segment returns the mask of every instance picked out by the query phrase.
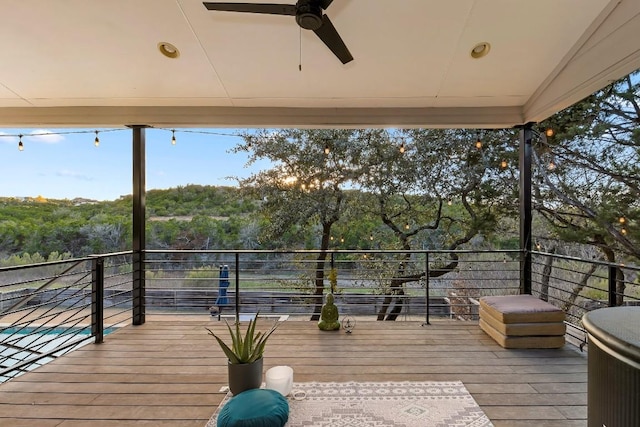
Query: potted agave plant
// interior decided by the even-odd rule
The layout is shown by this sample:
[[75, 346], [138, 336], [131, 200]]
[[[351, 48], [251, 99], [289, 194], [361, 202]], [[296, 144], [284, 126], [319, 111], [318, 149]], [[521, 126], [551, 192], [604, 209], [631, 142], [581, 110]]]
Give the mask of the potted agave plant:
[[230, 391], [235, 395], [243, 391], [260, 387], [262, 383], [263, 367], [263, 356], [267, 340], [278, 326], [277, 322], [265, 333], [255, 331], [258, 314], [254, 318], [250, 320], [246, 331], [243, 336], [239, 322], [235, 323], [234, 327], [230, 326], [228, 322], [226, 322], [231, 340], [231, 346], [224, 342], [218, 335], [208, 328], [206, 328], [209, 334], [215, 338], [228, 359], [228, 379]]

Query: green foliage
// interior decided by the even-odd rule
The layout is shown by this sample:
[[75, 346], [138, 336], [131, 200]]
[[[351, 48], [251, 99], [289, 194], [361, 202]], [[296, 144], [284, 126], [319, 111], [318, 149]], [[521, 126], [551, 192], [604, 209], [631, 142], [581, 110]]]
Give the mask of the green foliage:
[[236, 322], [233, 329], [225, 319], [225, 321], [231, 340], [231, 345], [226, 344], [221, 338], [208, 328], [206, 328], [209, 334], [216, 340], [227, 357], [230, 363], [235, 364], [244, 364], [251, 363], [263, 357], [266, 344], [268, 339], [278, 326], [278, 322], [275, 322], [269, 330], [264, 333], [255, 331], [255, 329], [259, 313], [257, 313], [255, 317], [250, 320], [245, 334], [243, 335], [240, 327], [240, 323]]
[[[330, 229], [340, 218], [344, 210], [345, 200], [345, 188], [359, 172], [352, 167], [355, 163], [351, 161], [355, 153], [354, 139], [358, 137], [360, 130], [322, 129], [282, 129], [274, 130], [264, 129], [254, 133], [244, 135], [245, 143], [238, 145], [234, 151], [249, 151], [250, 163], [267, 159], [274, 165], [271, 169], [260, 171], [246, 179], [240, 180], [241, 187], [250, 195], [260, 200], [260, 212], [265, 220], [260, 239], [271, 242], [275, 241], [280, 248], [289, 241], [304, 242], [310, 228], [321, 235], [314, 247], [320, 249], [327, 249]], [[346, 168], [344, 160], [350, 161]], [[282, 238], [288, 236], [285, 243]], [[313, 228], [319, 226], [320, 230]]]
[[331, 268], [329, 272], [328, 277], [330, 284], [330, 292], [334, 294], [338, 293], [337, 280], [337, 271], [335, 268]]
[[163, 270], [145, 270], [145, 278], [153, 280], [154, 279], [162, 279], [166, 277], [167, 275], [165, 271]]
[[0, 259], [0, 267], [7, 267], [25, 265], [48, 262], [61, 261], [73, 258], [71, 253], [64, 253], [52, 252], [46, 258], [37, 252], [32, 254], [26, 253], [20, 254], [15, 254], [3, 259]]
[[[24, 253], [69, 253], [76, 257], [97, 253], [114, 252], [130, 249], [132, 236], [132, 196], [126, 196], [113, 201], [59, 200], [0, 198], [0, 254], [7, 256]], [[147, 230], [147, 247], [151, 249], [232, 249], [243, 248], [243, 231], [252, 224], [251, 214], [256, 211], [257, 201], [248, 197], [236, 188], [190, 185], [167, 190], [150, 190], [147, 195], [146, 205], [148, 213]], [[247, 245], [255, 245], [249, 241]]]
[[583, 296], [588, 299], [592, 300], [601, 301], [605, 300], [605, 302], [608, 298], [608, 293], [606, 290], [598, 288], [590, 287], [589, 288], [585, 288], [582, 293]]
[[186, 276], [189, 287], [208, 287], [215, 286], [217, 287], [219, 275], [219, 269], [215, 267], [209, 266], [203, 266], [195, 269], [189, 270]]
[[202, 215], [212, 217], [225, 217], [243, 215], [256, 209], [256, 199], [246, 198], [233, 187], [217, 187], [197, 185], [188, 185], [164, 190], [148, 190], [146, 198], [148, 212], [151, 217], [158, 216], [168, 217], [175, 216], [189, 216]]
[[535, 145], [534, 156], [537, 175], [534, 179], [534, 193], [537, 199], [536, 209], [551, 226], [555, 238], [566, 241], [592, 245], [600, 249], [604, 258], [611, 263], [630, 258], [640, 259], [640, 207], [638, 203], [640, 183], [640, 142], [638, 130], [640, 119], [640, 71], [636, 71], [550, 118], [542, 124], [541, 128], [552, 127], [556, 132], [553, 137], [540, 139]]

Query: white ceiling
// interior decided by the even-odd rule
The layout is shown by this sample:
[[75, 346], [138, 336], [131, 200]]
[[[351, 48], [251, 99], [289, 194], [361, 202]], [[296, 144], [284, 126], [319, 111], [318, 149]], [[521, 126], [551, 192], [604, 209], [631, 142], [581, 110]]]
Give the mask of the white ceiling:
[[[640, 67], [640, 0], [335, 0], [326, 12], [355, 59], [344, 66], [311, 31], [300, 30], [293, 17], [209, 11], [197, 0], [0, 0], [0, 40], [4, 41], [0, 71], [0, 127], [32, 126], [114, 126], [141, 124], [160, 127], [309, 126], [349, 127], [354, 126], [502, 127], [541, 120], [620, 77]], [[485, 58], [473, 59], [469, 52], [478, 42], [489, 42], [492, 50]], [[160, 55], [158, 42], [170, 42], [181, 51], [175, 60]]]

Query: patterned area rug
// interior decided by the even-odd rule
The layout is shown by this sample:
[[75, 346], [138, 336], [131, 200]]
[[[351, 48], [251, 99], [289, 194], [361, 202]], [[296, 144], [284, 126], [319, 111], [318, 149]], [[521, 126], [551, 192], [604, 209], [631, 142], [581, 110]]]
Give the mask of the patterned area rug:
[[[285, 427], [315, 426], [320, 427], [467, 427], [489, 427], [493, 425], [460, 381], [456, 382], [370, 382], [324, 383], [314, 382], [294, 384], [292, 395], [288, 397], [290, 408], [289, 420]], [[216, 427], [217, 413], [231, 397], [227, 395], [205, 427]]]

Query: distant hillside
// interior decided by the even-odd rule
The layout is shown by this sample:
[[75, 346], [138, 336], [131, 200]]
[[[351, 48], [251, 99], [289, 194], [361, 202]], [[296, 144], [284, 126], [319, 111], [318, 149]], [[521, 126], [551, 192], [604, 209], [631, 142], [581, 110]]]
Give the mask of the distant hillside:
[[195, 185], [186, 186], [162, 190], [151, 190], [147, 192], [146, 203], [148, 215], [154, 217], [204, 215], [214, 217], [226, 217], [242, 215], [254, 212], [257, 206], [256, 200], [246, 198], [237, 187], [219, 187]]
[[[39, 253], [45, 256], [52, 252], [69, 253], [75, 256], [83, 256], [88, 254], [123, 250], [130, 248], [132, 196], [125, 196], [113, 201], [97, 201], [84, 199], [60, 200], [41, 198], [0, 198], [0, 258], [23, 253]], [[147, 216], [150, 220], [147, 227], [147, 244], [149, 248], [198, 248], [194, 242], [215, 240], [220, 247], [231, 247], [238, 244], [238, 231], [249, 216], [257, 210], [257, 201], [246, 198], [238, 188], [195, 185], [189, 185], [163, 190], [151, 190], [147, 192], [146, 203]], [[224, 227], [220, 223], [233, 223]], [[193, 242], [188, 247], [184, 241]]]

